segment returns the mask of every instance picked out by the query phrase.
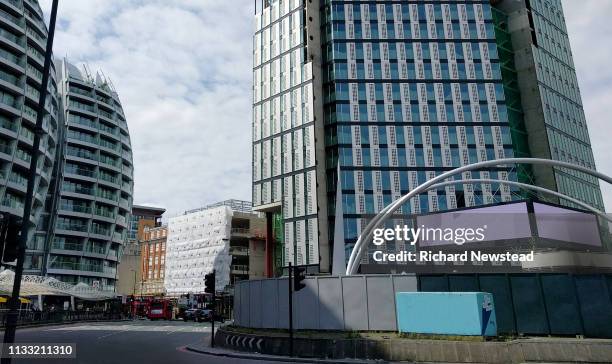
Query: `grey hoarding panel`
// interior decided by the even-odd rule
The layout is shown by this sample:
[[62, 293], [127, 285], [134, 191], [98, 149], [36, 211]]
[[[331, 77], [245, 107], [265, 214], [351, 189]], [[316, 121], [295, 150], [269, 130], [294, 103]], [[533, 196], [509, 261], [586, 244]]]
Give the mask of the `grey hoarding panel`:
[[344, 308], [345, 330], [368, 330], [368, 314], [365, 278], [361, 276], [354, 277], [348, 276], [342, 278], [342, 290], [344, 301]]
[[568, 335], [583, 334], [582, 330], [578, 303], [575, 291], [573, 277], [565, 274], [540, 275], [540, 277], [544, 294], [551, 334], [556, 335]]
[[280, 328], [287, 329], [289, 320], [288, 317], [289, 313], [288, 304], [288, 278], [276, 279], [277, 284], [278, 300], [278, 327]]
[[241, 311], [241, 321], [243, 322], [243, 326], [252, 327], [250, 323], [249, 314], [249, 310], [250, 302], [249, 298], [250, 294], [250, 281], [248, 284], [244, 284], [241, 288], [240, 293], [241, 295], [240, 300], [242, 304]]
[[369, 330], [386, 330], [395, 331], [397, 327], [396, 323], [395, 304], [395, 297], [393, 283], [390, 276], [366, 276], [368, 305], [368, 314]]
[[340, 279], [337, 277], [321, 277], [317, 279], [318, 283], [319, 299], [319, 323], [320, 329], [331, 330], [344, 330], [343, 300], [342, 299], [342, 288]]
[[602, 275], [575, 275], [576, 287], [581, 308], [582, 317], [584, 322], [585, 334], [590, 337], [612, 337], [612, 305], [605, 277]]
[[417, 279], [415, 275], [401, 275], [399, 276], [392, 276], [393, 283], [394, 287], [394, 293], [401, 292], [414, 292], [418, 291], [418, 283]]
[[487, 292], [492, 294], [495, 308], [498, 326], [498, 332], [508, 334], [516, 333], [512, 295], [510, 288], [508, 276], [503, 275], [480, 275], [479, 277], [480, 288], [482, 292]]
[[549, 334], [549, 330], [543, 296], [540, 286], [539, 277], [535, 275], [512, 275], [510, 278], [514, 308], [516, 316], [517, 330], [519, 333], [530, 334]]
[[277, 280], [266, 279], [261, 281], [262, 283], [262, 303], [261, 307], [262, 313], [262, 328], [278, 328], [278, 287]]
[[250, 327], [262, 327], [262, 313], [263, 309], [262, 304], [262, 294], [261, 281], [251, 281], [250, 284], [249, 307], [249, 311]]
[[306, 286], [302, 290], [295, 292], [294, 296], [295, 314], [294, 319], [296, 329], [319, 329], [319, 324], [318, 320], [319, 316], [318, 310], [319, 312], [318, 291], [317, 282], [315, 278], [307, 278], [304, 282]]
[[234, 322], [237, 326], [244, 326], [244, 323], [242, 322], [241, 313], [242, 305], [240, 299], [240, 290], [242, 285], [241, 283], [237, 283], [235, 284], [234, 293], [233, 310]]

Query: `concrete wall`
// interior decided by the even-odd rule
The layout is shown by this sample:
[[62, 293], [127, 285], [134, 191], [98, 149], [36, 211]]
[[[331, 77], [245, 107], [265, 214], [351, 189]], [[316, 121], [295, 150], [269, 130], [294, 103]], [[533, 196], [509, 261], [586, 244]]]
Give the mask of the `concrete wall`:
[[[116, 290], [117, 294], [126, 296], [134, 294], [134, 287], [137, 294], [140, 292], [141, 278], [140, 259], [140, 255], [123, 255], [117, 269], [117, 285]], [[133, 284], [136, 280], [136, 286]], [[136, 271], [136, 277], [134, 276]]]
[[[395, 314], [395, 292], [417, 292], [417, 278], [413, 275], [343, 276], [308, 277], [305, 281], [306, 287], [293, 295], [294, 329], [329, 330], [370, 330], [393, 331], [397, 329]], [[238, 282], [235, 286], [234, 307], [234, 321], [237, 326], [256, 328], [288, 328], [288, 286], [286, 278], [279, 278]]]

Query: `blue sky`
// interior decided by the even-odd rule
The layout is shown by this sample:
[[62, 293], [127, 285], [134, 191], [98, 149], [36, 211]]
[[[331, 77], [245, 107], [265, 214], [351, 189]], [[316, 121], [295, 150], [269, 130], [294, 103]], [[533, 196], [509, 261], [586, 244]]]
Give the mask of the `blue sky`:
[[[91, 70], [101, 69], [113, 82], [122, 101], [130, 129], [134, 155], [135, 175], [135, 203], [157, 205], [168, 209], [167, 217], [220, 200], [234, 198], [251, 200], [251, 85], [253, 0], [61, 0], [55, 44], [55, 54], [60, 57], [67, 56], [72, 63], [87, 62]], [[612, 114], [612, 67], [608, 66], [612, 53], [606, 34], [612, 34], [612, 0], [563, 0], [580, 85], [597, 166], [600, 171], [612, 175], [612, 144], [608, 142], [611, 133], [610, 118]], [[612, 209], [612, 189], [605, 187], [604, 196], [608, 207]], [[40, 0], [43, 10], [48, 14], [51, 0]]]

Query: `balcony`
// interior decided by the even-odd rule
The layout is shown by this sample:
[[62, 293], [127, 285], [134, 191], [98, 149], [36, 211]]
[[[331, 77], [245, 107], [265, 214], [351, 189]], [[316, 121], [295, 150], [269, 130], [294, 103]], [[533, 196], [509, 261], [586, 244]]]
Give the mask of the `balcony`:
[[7, 144], [1, 143], [0, 144], [0, 152], [1, 152], [8, 155], [12, 155], [13, 151], [11, 146]]
[[119, 168], [117, 160], [116, 160], [112, 158], [101, 155], [99, 159], [100, 162], [113, 167], [118, 168]]
[[78, 175], [91, 178], [96, 178], [96, 175], [95, 171], [90, 170], [81, 168], [66, 168], [65, 173]]
[[108, 200], [113, 201], [118, 201], [118, 197], [114, 194], [108, 193], [104, 193], [98, 192], [94, 195], [97, 197]]
[[119, 134], [118, 129], [117, 129], [110, 127], [109, 127], [102, 123], [101, 122], [98, 129], [109, 134], [116, 136]]
[[119, 184], [119, 181], [117, 177], [115, 177], [102, 173], [99, 176], [99, 180], [114, 184]]
[[128, 200], [121, 198], [119, 201], [119, 206], [124, 209], [127, 210], [129, 210], [129, 204]]
[[95, 211], [95, 215], [111, 219], [113, 219], [115, 218], [115, 214], [111, 211], [102, 209], [96, 209]]
[[249, 252], [249, 249], [245, 247], [230, 247], [229, 253], [230, 255], [243, 256], [248, 256]]
[[87, 233], [87, 225], [76, 224], [74, 223], [69, 224], [67, 223], [57, 222], [56, 225], [56, 229], [63, 230], [74, 231]]
[[112, 240], [116, 242], [122, 243], [124, 240], [124, 236], [122, 234], [115, 231], [113, 234], [113, 236]]
[[231, 235], [233, 236], [248, 237], [250, 234], [250, 230], [247, 228], [231, 228]]
[[84, 90], [80, 88], [71, 86], [69, 89], [69, 92], [80, 95], [85, 96], [91, 98], [93, 98], [92, 94], [90, 91]]
[[52, 245], [52, 249], [65, 250], [74, 251], [78, 251], [78, 252], [82, 251], [83, 247], [83, 245], [82, 244], [72, 243], [68, 243], [60, 241], [54, 241]]
[[92, 153], [81, 150], [74, 148], [69, 147], [66, 154], [69, 156], [96, 161], [97, 161], [97, 157]]
[[100, 146], [116, 152], [118, 153], [119, 151], [118, 145], [114, 143], [109, 142], [103, 139], [100, 139], [98, 143]]
[[87, 253], [99, 254], [104, 255], [106, 254], [106, 248], [102, 246], [92, 245], [87, 245], [84, 251]]
[[91, 208], [87, 206], [79, 205], [62, 204], [60, 207], [60, 210], [71, 212], [81, 213], [86, 214], [90, 214], [91, 212]]
[[232, 274], [247, 275], [249, 274], [249, 269], [248, 265], [231, 265], [231, 272]]
[[11, 172], [9, 176], [9, 181], [17, 185], [21, 186], [26, 187], [28, 182], [27, 178], [13, 172]]
[[[2, 11], [1, 13], [0, 11], [0, 17], [1, 17], [7, 20], [20, 27], [24, 26], [23, 25], [22, 19], [16, 17], [6, 12]], [[21, 6], [14, 4], [19, 3], [15, 0], [10, 0], [9, 2], [15, 6], [16, 6], [21, 9]]]
[[104, 266], [100, 264], [83, 263], [73, 262], [57, 262], [57, 261], [50, 264], [49, 269], [58, 269], [74, 271], [79, 271], [99, 273], [104, 273], [107, 275], [114, 276], [116, 272], [116, 268]]
[[118, 225], [127, 226], [127, 221], [125, 217], [121, 215], [118, 215], [116, 220]]
[[62, 187], [62, 191], [65, 192], [69, 192], [87, 195], [92, 196], [94, 195], [94, 191], [93, 188], [84, 187], [79, 185], [69, 184], [64, 184]]
[[91, 233], [99, 235], [109, 237], [110, 235], [110, 230], [99, 226], [94, 223], [92, 226], [91, 231]]
[[70, 114], [69, 118], [69, 122], [80, 125], [85, 126], [89, 128], [95, 129], [99, 129], [97, 123], [89, 119]]
[[17, 158], [27, 163], [30, 163], [31, 161], [31, 155], [27, 152], [21, 149], [17, 149], [15, 155]]
[[3, 201], [2, 202], [2, 206], [3, 206], [18, 210], [22, 210], [24, 207], [24, 202], [15, 198], [11, 197], [10, 195], [6, 195]]

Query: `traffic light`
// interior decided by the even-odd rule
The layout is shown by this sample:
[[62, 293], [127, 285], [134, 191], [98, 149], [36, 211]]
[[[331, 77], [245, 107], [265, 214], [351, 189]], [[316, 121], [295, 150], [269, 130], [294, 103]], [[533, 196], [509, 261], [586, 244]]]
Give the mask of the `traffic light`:
[[213, 269], [213, 272], [205, 275], [205, 292], [207, 293], [214, 294], [215, 292], [215, 272]]
[[18, 256], [18, 251], [22, 220], [17, 217], [9, 215], [0, 215], [0, 256], [3, 263], [9, 263], [15, 261]]
[[302, 289], [306, 286], [303, 282], [305, 280], [306, 274], [306, 268], [297, 266], [295, 266], [294, 269], [293, 281], [294, 287], [294, 292], [296, 292]]

